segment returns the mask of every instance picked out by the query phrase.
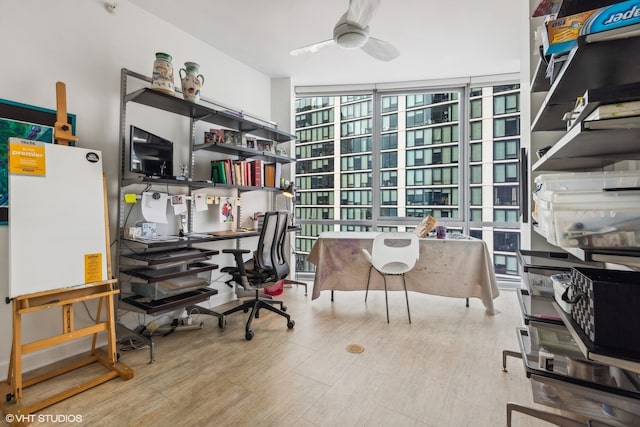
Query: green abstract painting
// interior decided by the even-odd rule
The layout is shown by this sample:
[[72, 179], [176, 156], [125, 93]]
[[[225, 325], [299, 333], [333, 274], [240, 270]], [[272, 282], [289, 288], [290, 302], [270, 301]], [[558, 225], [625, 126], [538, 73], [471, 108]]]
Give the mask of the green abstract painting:
[[[8, 188], [8, 141], [10, 137], [14, 137], [50, 143], [54, 140], [54, 126], [56, 119], [56, 111], [22, 104], [0, 99], [0, 225], [7, 225], [10, 200]], [[68, 115], [68, 121], [72, 126], [72, 133], [75, 133], [75, 115]]]

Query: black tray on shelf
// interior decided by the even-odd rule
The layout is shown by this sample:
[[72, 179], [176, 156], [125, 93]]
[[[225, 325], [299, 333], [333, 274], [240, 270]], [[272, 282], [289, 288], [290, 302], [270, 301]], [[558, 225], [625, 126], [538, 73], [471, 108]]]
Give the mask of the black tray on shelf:
[[[564, 328], [554, 329], [558, 326], [537, 323], [524, 327], [517, 328], [519, 343], [527, 377], [534, 375], [556, 379], [565, 383], [577, 385], [635, 399], [640, 399], [640, 392], [638, 388], [636, 374], [628, 371], [624, 374], [628, 380], [624, 384], [600, 383], [570, 374], [568, 370], [568, 361], [572, 359], [580, 362], [589, 363], [581, 354], [573, 339]], [[550, 352], [553, 356], [553, 370], [548, 370], [540, 367], [540, 351]], [[562, 329], [567, 333], [566, 337]]]
[[121, 299], [125, 302], [135, 307], [142, 309], [148, 314], [158, 313], [183, 307], [189, 305], [208, 300], [212, 296], [218, 293], [217, 289], [207, 288], [202, 288], [169, 297], [157, 300], [152, 300], [148, 297], [138, 295], [134, 295]]
[[139, 265], [143, 265], [152, 266], [189, 260], [209, 259], [211, 256], [219, 254], [219, 250], [213, 250], [197, 248], [186, 248], [173, 249], [159, 251], [141, 252], [121, 255], [124, 257], [129, 258]]
[[[619, 54], [622, 52], [635, 52], [640, 46], [640, 37], [627, 36], [625, 32], [631, 34], [637, 26], [630, 26], [605, 32], [580, 36], [578, 40], [578, 46], [570, 52], [567, 60], [558, 77], [552, 85], [539, 111], [532, 123], [532, 131], [566, 131], [566, 122], [562, 119], [565, 113], [573, 110], [577, 98], [583, 95], [587, 89], [597, 89], [628, 84], [637, 82], [640, 71], [640, 63], [634, 55]], [[605, 42], [597, 41], [610, 35], [612, 39]]]
[[563, 325], [563, 321], [556, 311], [552, 304], [554, 300], [553, 297], [538, 295], [531, 295], [527, 289], [523, 289], [519, 289], [518, 298], [525, 324], [528, 325], [531, 321]]
[[152, 238], [148, 239], [142, 238], [129, 238], [123, 237], [121, 240], [126, 248], [169, 248], [167, 247], [175, 248], [181, 246], [188, 246], [194, 244], [209, 242], [217, 240], [214, 236], [209, 236], [199, 235], [197, 236], [187, 236], [183, 237], [175, 236], [166, 236], [166, 238]]
[[208, 263], [198, 262], [191, 264], [163, 269], [136, 268], [132, 269], [122, 270], [122, 273], [145, 280], [149, 282], [159, 282], [173, 278], [189, 275], [195, 275], [195, 274], [212, 270], [217, 269], [219, 265]]
[[[587, 266], [584, 262], [576, 257], [566, 252], [560, 252], [538, 251], [518, 249], [517, 253], [519, 262], [522, 280], [530, 294], [537, 295], [541, 294], [550, 296], [554, 295], [550, 275], [569, 272], [573, 266]], [[601, 266], [601, 263], [590, 263], [589, 266]]]

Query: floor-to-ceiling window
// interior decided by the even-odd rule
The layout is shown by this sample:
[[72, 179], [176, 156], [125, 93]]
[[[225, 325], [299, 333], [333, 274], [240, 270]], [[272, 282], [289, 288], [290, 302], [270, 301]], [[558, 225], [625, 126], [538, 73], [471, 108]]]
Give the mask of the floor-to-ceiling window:
[[296, 214], [301, 230], [296, 236], [297, 270], [313, 272], [313, 265], [306, 263], [304, 254], [309, 252], [318, 234], [323, 231], [412, 230], [423, 217], [431, 215], [452, 230], [484, 239], [492, 252], [496, 274], [506, 277], [518, 275], [516, 252], [519, 245], [519, 176], [518, 159], [520, 143], [519, 86], [515, 84], [499, 85], [458, 86], [434, 89], [429, 88], [407, 91], [375, 91], [336, 95], [302, 96], [296, 99], [296, 177], [297, 195]]

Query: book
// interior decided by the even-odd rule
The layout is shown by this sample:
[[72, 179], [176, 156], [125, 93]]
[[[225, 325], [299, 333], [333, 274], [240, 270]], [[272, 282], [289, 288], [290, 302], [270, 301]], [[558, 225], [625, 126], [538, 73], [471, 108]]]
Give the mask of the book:
[[235, 185], [244, 185], [243, 181], [242, 180], [242, 168], [241, 161], [234, 161], [232, 164], [232, 183]]
[[275, 165], [275, 178], [274, 187], [278, 188], [282, 187], [281, 183], [282, 177], [282, 164], [276, 162]]
[[601, 105], [595, 108], [585, 119], [586, 121], [620, 117], [624, 117], [640, 115], [640, 100], [638, 101], [634, 101]]
[[268, 163], [264, 164], [264, 186], [269, 187], [276, 187], [276, 163]]
[[250, 163], [247, 161], [243, 161], [242, 164], [244, 181], [245, 185], [250, 186], [254, 186], [253, 181], [251, 176], [251, 172]]
[[223, 161], [211, 161], [211, 181], [214, 183], [225, 184], [227, 183], [226, 178], [225, 169]]
[[228, 159], [222, 160], [216, 160], [211, 162], [212, 171], [211, 178], [212, 182], [214, 183], [232, 185], [238, 183], [240, 178], [236, 177], [237, 172], [234, 164], [232, 160]]
[[233, 184], [232, 175], [232, 160], [230, 159], [224, 159], [226, 160], [222, 160], [224, 166], [224, 170], [226, 182], [225, 183], [230, 185]]
[[280, 188], [281, 186], [280, 184], [282, 176], [282, 164], [276, 162], [272, 163], [268, 163], [264, 164], [264, 186], [271, 187]]
[[258, 159], [251, 162], [252, 185], [260, 187], [263, 186], [263, 161]]

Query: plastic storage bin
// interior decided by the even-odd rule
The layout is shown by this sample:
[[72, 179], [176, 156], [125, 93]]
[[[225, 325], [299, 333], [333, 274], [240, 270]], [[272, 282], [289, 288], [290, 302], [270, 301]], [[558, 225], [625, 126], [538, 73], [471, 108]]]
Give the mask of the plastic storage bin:
[[[533, 193], [534, 215], [538, 223], [539, 232], [551, 243], [558, 245], [561, 241], [566, 244], [565, 240], [558, 237], [554, 219], [554, 203], [565, 204], [560, 208], [564, 211], [572, 210], [571, 202], [575, 201], [583, 203], [576, 207], [580, 210], [584, 210], [592, 201], [596, 203], [604, 193], [615, 194], [620, 194], [621, 190], [640, 189], [640, 171], [608, 171], [606, 172], [586, 172], [547, 174], [540, 175], [535, 178], [535, 189]], [[590, 196], [582, 192], [591, 192]]]
[[546, 174], [539, 175], [535, 179], [535, 188], [534, 195], [542, 191], [561, 191], [618, 189], [622, 188], [627, 189], [640, 189], [640, 171], [607, 171], [605, 172], [578, 172], [568, 173]]
[[610, 392], [611, 387], [601, 386], [597, 388], [581, 381], [585, 385], [580, 385], [570, 382], [533, 374], [531, 378], [532, 392], [534, 402], [581, 415], [590, 419], [602, 421], [608, 426], [633, 426], [640, 425], [640, 404], [637, 399]]
[[205, 287], [210, 283], [206, 280], [197, 276], [186, 276], [165, 280], [167, 281], [152, 283], [131, 283], [131, 289], [135, 294], [151, 298], [153, 300], [157, 300], [173, 296], [192, 290]]
[[[148, 297], [154, 300], [166, 298], [196, 289], [206, 287], [210, 284], [212, 271], [217, 267], [215, 264], [201, 263], [193, 263], [180, 268], [160, 270], [155, 271], [171, 272], [177, 270], [174, 274], [167, 274], [154, 280], [150, 280], [146, 283], [135, 282], [131, 282], [131, 291], [138, 295]], [[148, 278], [148, 276], [140, 274], [141, 278]], [[148, 273], [149, 269], [144, 271]]]
[[547, 240], [551, 243], [561, 247], [601, 248], [622, 247], [640, 247], [640, 191], [580, 191], [568, 192], [551, 192], [549, 199], [541, 201], [540, 205], [543, 209], [543, 217], [549, 213], [551, 220], [551, 228], [547, 228]]
[[519, 249], [518, 254], [520, 274], [524, 284], [532, 295], [553, 297], [554, 293], [552, 275], [562, 273], [569, 273], [574, 266], [583, 266], [588, 265], [579, 259], [565, 252], [550, 252], [525, 250]]

